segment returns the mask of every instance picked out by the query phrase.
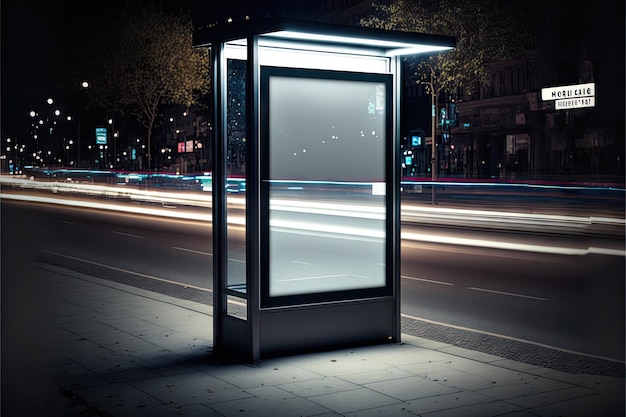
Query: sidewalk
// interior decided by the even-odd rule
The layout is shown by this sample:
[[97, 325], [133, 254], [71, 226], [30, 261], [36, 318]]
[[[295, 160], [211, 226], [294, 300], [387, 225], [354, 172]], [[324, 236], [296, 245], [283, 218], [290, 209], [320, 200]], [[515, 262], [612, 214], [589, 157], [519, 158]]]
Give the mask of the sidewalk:
[[[32, 359], [37, 364], [32, 389], [20, 404], [23, 415], [29, 415], [41, 403], [45, 408], [43, 415], [76, 416], [352, 416], [384, 416], [417, 415], [429, 417], [470, 416], [624, 416], [624, 378], [567, 373], [526, 364], [403, 334], [403, 343], [371, 346], [266, 359], [255, 365], [216, 358], [212, 353], [212, 307], [143, 290], [44, 264], [35, 266], [43, 283], [40, 296], [43, 324], [48, 331], [36, 335], [38, 355]], [[16, 405], [18, 398], [11, 398], [11, 404]]]

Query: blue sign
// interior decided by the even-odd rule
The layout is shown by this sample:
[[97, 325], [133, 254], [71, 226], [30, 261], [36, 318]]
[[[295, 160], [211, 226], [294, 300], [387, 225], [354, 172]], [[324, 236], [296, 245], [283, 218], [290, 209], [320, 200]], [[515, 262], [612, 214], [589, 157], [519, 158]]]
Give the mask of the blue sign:
[[422, 137], [420, 136], [412, 136], [411, 141], [412, 146], [420, 146], [422, 143]]
[[107, 128], [105, 127], [99, 127], [95, 129], [96, 131], [96, 144], [100, 144], [105, 145], [107, 144]]

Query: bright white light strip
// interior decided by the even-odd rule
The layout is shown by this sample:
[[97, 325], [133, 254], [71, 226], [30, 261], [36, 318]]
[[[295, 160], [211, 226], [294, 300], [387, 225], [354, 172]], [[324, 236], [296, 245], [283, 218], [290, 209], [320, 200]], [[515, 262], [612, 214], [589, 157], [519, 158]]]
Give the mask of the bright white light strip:
[[511, 242], [495, 241], [480, 239], [461, 238], [448, 236], [441, 236], [428, 234], [408, 233], [402, 233], [402, 239], [429, 243], [446, 244], [451, 244], [455, 245], [496, 249], [552, 254], [563, 255], [584, 255], [590, 253], [589, 248], [584, 249], [550, 246], [527, 244], [523, 244]]
[[299, 201], [281, 200], [270, 200], [270, 209], [275, 210], [313, 214], [331, 215], [335, 216], [356, 217], [364, 219], [381, 220], [385, 220], [385, 207], [328, 203]]
[[46, 197], [26, 195], [8, 194], [0, 194], [0, 199], [23, 201], [41, 203], [61, 205], [82, 208], [98, 209], [129, 213], [134, 214], [148, 215], [172, 218], [182, 220], [193, 220], [211, 222], [212, 218], [211, 214], [191, 213], [178, 210], [170, 210], [128, 205], [122, 205], [114, 203], [103, 203], [80, 200], [65, 199], [54, 197]]
[[317, 233], [326, 233], [338, 235], [343, 235], [356, 236], [368, 238], [385, 239], [385, 230], [350, 227], [345, 227], [320, 223], [313, 223], [292, 221], [280, 220], [274, 220], [270, 219], [270, 226], [278, 228], [293, 229], [299, 231], [305, 231]]
[[279, 31], [266, 34], [263, 36], [285, 39], [315, 41], [343, 44], [348, 44], [369, 47], [394, 48], [386, 55], [390, 56], [406, 54], [414, 54], [427, 52], [444, 51], [452, 49], [452, 47], [433, 45], [418, 45], [418, 44], [384, 40], [331, 35], [327, 35], [315, 33], [308, 33], [292, 31]]
[[164, 192], [148, 190], [143, 190], [135, 188], [131, 185], [119, 185], [113, 186], [89, 184], [83, 184], [70, 181], [62, 182], [57, 182], [35, 181], [19, 178], [10, 178], [0, 177], [0, 182], [15, 185], [27, 189], [39, 189], [53, 192], [74, 193], [103, 196], [113, 198], [128, 198], [132, 200], [189, 205], [204, 207], [211, 207], [212, 199], [211, 194], [203, 193], [173, 192]]
[[403, 219], [407, 220], [412, 217], [422, 219], [432, 218], [433, 219], [441, 219], [442, 215], [447, 219], [454, 220], [459, 220], [465, 222], [472, 220], [482, 222], [492, 222], [514, 224], [544, 226], [548, 225], [571, 228], [584, 228], [590, 226], [592, 222], [599, 223], [603, 222], [617, 224], [625, 224], [625, 219], [617, 219], [597, 217], [592, 218], [588, 217], [541, 214], [498, 211], [474, 210], [469, 210], [449, 208], [440, 208], [407, 206], [402, 208], [402, 215]]
[[456, 237], [432, 235], [428, 234], [406, 233], [402, 232], [402, 239], [429, 243], [448, 244], [464, 246], [527, 252], [561, 255], [579, 256], [590, 254], [599, 254], [613, 256], [626, 256], [626, 251], [614, 249], [593, 247], [583, 248], [578, 248], [551, 246], [528, 244], [523, 244], [512, 242], [494, 241], [479, 239], [460, 238]]

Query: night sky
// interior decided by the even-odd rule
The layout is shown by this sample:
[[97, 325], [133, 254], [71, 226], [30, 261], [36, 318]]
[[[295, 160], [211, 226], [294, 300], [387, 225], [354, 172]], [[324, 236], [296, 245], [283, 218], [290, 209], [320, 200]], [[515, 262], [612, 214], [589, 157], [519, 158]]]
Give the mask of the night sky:
[[[1, 112], [0, 125], [3, 137], [15, 134], [28, 123], [27, 113], [31, 108], [43, 105], [47, 97], [61, 95], [60, 72], [62, 52], [65, 45], [64, 40], [69, 28], [77, 17], [76, 8], [98, 5], [115, 6], [127, 1], [140, 1], [146, 4], [154, 2], [162, 5], [164, 9], [177, 10], [190, 10], [197, 26], [224, 20], [231, 15], [237, 21], [247, 15], [258, 17], [266, 15], [280, 15], [276, 8], [305, 4], [308, 0], [228, 0], [224, 1], [194, 0], [66, 0], [44, 2], [37, 0], [3, 0], [0, 4], [1, 78], [0, 90], [1, 102]], [[595, 68], [596, 75], [613, 80], [613, 74], [606, 74], [612, 71], [619, 75], [619, 79], [607, 83], [622, 93], [615, 95], [620, 101], [619, 106], [623, 109], [624, 3], [611, 0], [601, 0], [592, 7], [570, 7], [571, 2], [563, 0], [552, 0], [554, 14], [551, 19], [554, 23], [551, 31], [544, 34], [544, 41], [551, 37], [552, 48], [560, 43], [575, 44], [577, 39], [584, 36], [592, 36], [599, 41], [587, 52], [594, 61], [602, 61]], [[309, 0], [310, 5], [320, 5], [319, 1]]]
[[[1, 21], [1, 91], [1, 128], [3, 137], [17, 133], [25, 125], [28, 111], [39, 103], [43, 104], [47, 97], [62, 94], [59, 80], [60, 76], [59, 72], [61, 52], [65, 46], [63, 40], [68, 28], [77, 17], [75, 11], [77, 6], [104, 4], [108, 7], [114, 7], [123, 0], [103, 0], [42, 2], [38, 0], [2, 0], [0, 5]], [[218, 2], [197, 0], [154, 0], [167, 10], [190, 10], [195, 23], [199, 25], [217, 21], [223, 21], [230, 16], [237, 20], [247, 15], [257, 17], [269, 14], [277, 6], [289, 2], [284, 0], [255, 1], [251, 0], [231, 0]]]

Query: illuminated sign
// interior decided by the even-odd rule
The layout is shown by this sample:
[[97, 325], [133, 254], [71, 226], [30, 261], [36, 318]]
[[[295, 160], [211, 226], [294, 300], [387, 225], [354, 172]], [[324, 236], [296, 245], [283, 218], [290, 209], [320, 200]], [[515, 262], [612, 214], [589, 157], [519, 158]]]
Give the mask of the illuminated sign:
[[177, 143], [177, 148], [179, 153], [186, 153], [193, 152], [193, 140], [188, 140], [186, 141]]
[[577, 108], [591, 107], [595, 107], [595, 83], [586, 83], [582, 84], [556, 87], [543, 88], [541, 91], [541, 96], [543, 101], [549, 101], [554, 100], [555, 108], [557, 110], [565, 110]]
[[107, 128], [99, 127], [95, 129], [96, 135], [96, 144], [100, 144], [105, 145], [107, 144]]
[[571, 85], [567, 86], [544, 88], [541, 91], [543, 101], [565, 99], [595, 96], [595, 83], [587, 83], [585, 84]]
[[569, 99], [557, 100], [555, 102], [555, 110], [563, 110], [575, 108], [591, 107], [595, 107], [595, 97], [584, 97], [582, 98]]
[[422, 140], [421, 136], [412, 136], [412, 146], [420, 146], [422, 144]]

